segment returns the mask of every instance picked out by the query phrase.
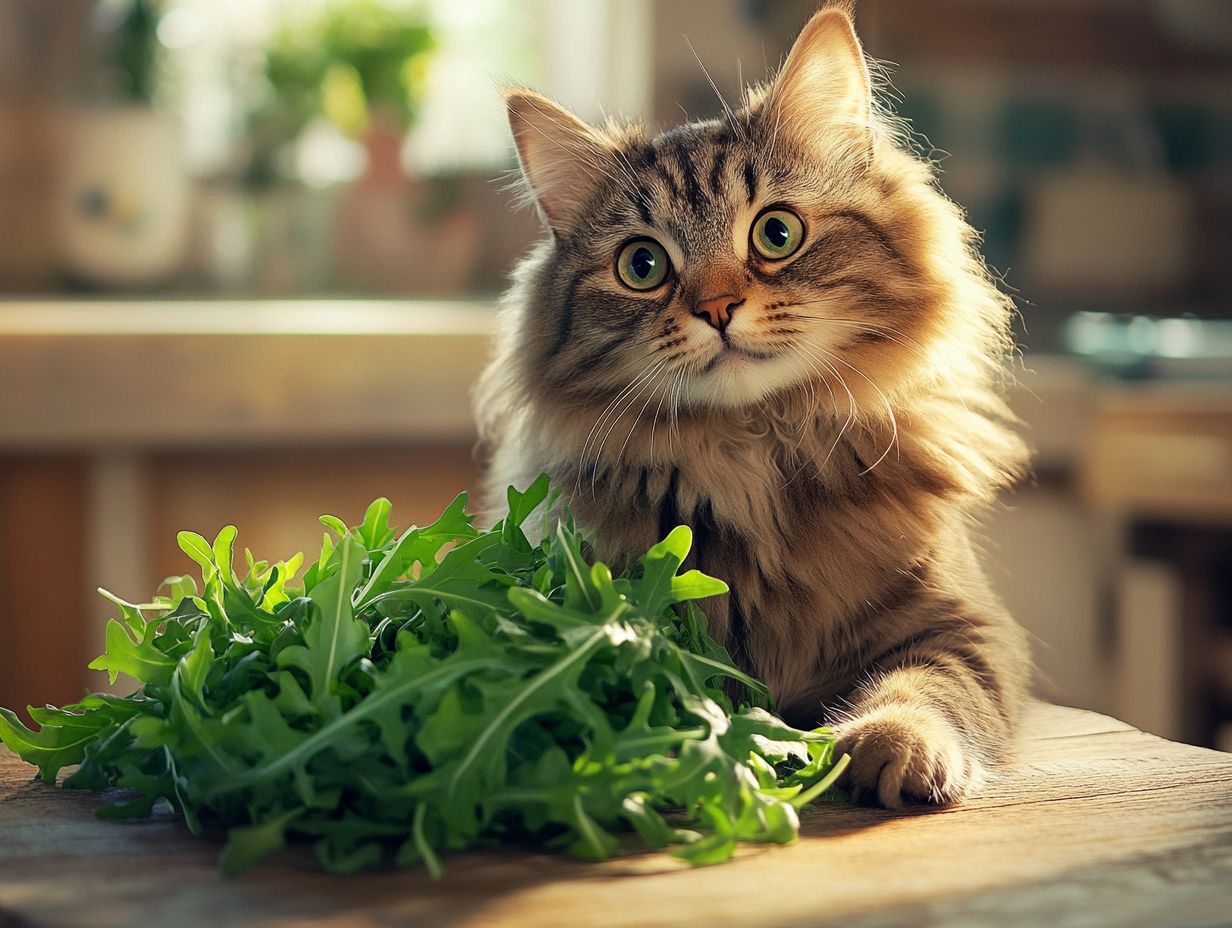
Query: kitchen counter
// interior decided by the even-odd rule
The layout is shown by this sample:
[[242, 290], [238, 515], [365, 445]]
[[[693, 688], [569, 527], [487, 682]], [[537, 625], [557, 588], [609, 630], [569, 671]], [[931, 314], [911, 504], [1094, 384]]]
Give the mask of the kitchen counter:
[[746, 847], [732, 863], [693, 870], [656, 851], [594, 865], [530, 852], [478, 852], [447, 857], [445, 879], [435, 884], [419, 870], [325, 877], [306, 852], [287, 851], [239, 877], [223, 878], [216, 869], [218, 841], [192, 838], [169, 811], [146, 823], [112, 824], [92, 817], [102, 798], [88, 793], [57, 792], [32, 778], [33, 769], [0, 752], [0, 925], [95, 928], [144, 924], [187, 928], [416, 925], [497, 926], [767, 926], [836, 924], [846, 928], [954, 926], [1201, 926], [1226, 924], [1232, 901], [1232, 755], [1168, 742], [1093, 713], [1036, 703], [1027, 714], [1016, 761], [972, 800], [955, 808], [897, 813], [830, 803], [804, 813], [801, 839], [791, 846]]

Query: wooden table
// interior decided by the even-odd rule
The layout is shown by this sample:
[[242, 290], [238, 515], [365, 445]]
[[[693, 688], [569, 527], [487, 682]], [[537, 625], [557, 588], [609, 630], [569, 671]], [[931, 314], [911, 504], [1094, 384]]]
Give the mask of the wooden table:
[[807, 926], [833, 923], [852, 928], [879, 926], [1210, 926], [1232, 924], [1232, 755], [1168, 742], [1097, 714], [1039, 704], [1030, 710], [1016, 762], [977, 798], [958, 808], [900, 814], [834, 804], [806, 814], [802, 837], [794, 846], [749, 848], [727, 865], [691, 870], [656, 852], [594, 865], [528, 853], [479, 853], [448, 859], [445, 881], [435, 884], [419, 871], [336, 877], [316, 872], [307, 856], [289, 853], [237, 878], [222, 878], [214, 868], [218, 845], [190, 837], [169, 813], [149, 823], [123, 825], [95, 820], [96, 795], [56, 792], [31, 779], [31, 770], [8, 755], [0, 755], [0, 926], [6, 928], [144, 925], [186, 928], [231, 926], [362, 928], [391, 925], [532, 926]]

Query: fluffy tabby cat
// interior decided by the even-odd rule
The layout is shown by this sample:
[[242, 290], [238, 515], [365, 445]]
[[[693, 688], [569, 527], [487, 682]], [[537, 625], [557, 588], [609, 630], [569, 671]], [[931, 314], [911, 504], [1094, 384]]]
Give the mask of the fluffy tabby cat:
[[801, 32], [777, 78], [717, 120], [690, 123], [649, 138], [639, 126], [589, 126], [541, 95], [519, 89], [508, 93], [508, 112], [526, 183], [551, 233], [522, 263], [504, 303], [500, 347], [478, 390], [478, 418], [489, 461], [490, 509], [498, 517], [504, 488], [548, 471], [578, 518], [597, 538], [598, 555], [618, 564], [684, 522], [695, 529], [694, 565], [729, 582], [732, 592], [706, 606], [711, 630], [738, 662], [767, 681], [784, 716], [799, 724], [833, 723], [852, 760], [847, 779], [858, 794], [892, 808], [913, 800], [949, 802], [968, 794], [1006, 750], [1028, 682], [1025, 637], [989, 589], [971, 541], [972, 517], [1021, 472], [1026, 456], [998, 390], [1009, 343], [1010, 302], [992, 284], [959, 209], [938, 190], [930, 166], [910, 155], [871, 99], [869, 71], [845, 4], [822, 7]]

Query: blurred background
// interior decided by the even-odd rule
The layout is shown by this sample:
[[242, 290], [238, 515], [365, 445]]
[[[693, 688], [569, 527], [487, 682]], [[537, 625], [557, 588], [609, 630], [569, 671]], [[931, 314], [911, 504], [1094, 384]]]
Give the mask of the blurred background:
[[[805, 0], [0, 0], [0, 706], [67, 702], [106, 680], [81, 668], [100, 650], [107, 609], [94, 587], [146, 602], [162, 577], [186, 570], [174, 533], [189, 528], [210, 536], [229, 521], [259, 558], [317, 546], [322, 511], [355, 521], [373, 496], [391, 496], [399, 525], [429, 520], [460, 490], [477, 485], [467, 390], [488, 354], [495, 295], [539, 226], [504, 190], [515, 162], [496, 86], [507, 80], [531, 84], [593, 119], [615, 112], [661, 126], [720, 112], [686, 37], [728, 99], [776, 66], [815, 4]], [[1232, 3], [1197, 0], [858, 0], [857, 22], [869, 54], [890, 63], [896, 99], [941, 167], [943, 188], [967, 208], [992, 264], [1019, 298], [1021, 355], [1013, 401], [1038, 451], [1035, 473], [987, 522], [987, 555], [997, 585], [1034, 639], [1043, 697], [1111, 713], [1159, 735], [1232, 748]]]

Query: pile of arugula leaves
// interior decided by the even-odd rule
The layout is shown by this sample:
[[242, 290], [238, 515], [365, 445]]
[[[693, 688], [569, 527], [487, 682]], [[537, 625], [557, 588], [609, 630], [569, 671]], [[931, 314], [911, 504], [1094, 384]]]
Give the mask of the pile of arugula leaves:
[[[302, 557], [270, 564], [247, 555], [243, 574], [233, 567], [234, 527], [226, 527], [211, 544], [195, 533], [180, 532], [179, 545], [201, 567], [202, 587], [190, 576], [172, 577], [152, 604], [133, 605], [108, 594], [121, 614], [106, 627], [106, 651], [90, 667], [130, 675], [143, 685], [128, 698], [96, 693], [71, 706], [28, 710], [40, 728], [31, 731], [9, 710], [0, 709], [0, 739], [52, 783], [63, 766], [81, 764], [62, 784], [67, 788], [128, 787], [138, 798], [99, 810], [106, 819], [146, 817], [160, 800], [176, 809], [194, 834], [210, 823], [227, 828], [223, 870], [237, 872], [294, 838], [312, 840], [323, 867], [344, 873], [387, 863], [421, 863], [438, 876], [441, 852], [500, 842], [530, 842], [596, 860], [616, 854], [621, 831], [699, 865], [728, 859], [739, 841], [788, 842], [797, 835], [797, 810], [826, 791], [842, 770], [828, 731], [799, 732], [768, 713], [765, 687], [739, 671], [708, 635], [696, 599], [725, 592], [726, 585], [695, 570], [678, 573], [692, 541], [688, 527], [676, 528], [621, 578], [584, 558], [585, 543], [566, 514], [536, 546], [521, 527], [549, 493], [545, 476], [525, 492], [509, 491], [509, 516], [488, 531], [476, 530], [460, 495], [435, 523], [398, 534], [388, 523], [390, 501], [374, 501], [357, 528], [327, 515], [323, 550], [295, 585]], [[734, 705], [723, 686], [742, 694]]]

